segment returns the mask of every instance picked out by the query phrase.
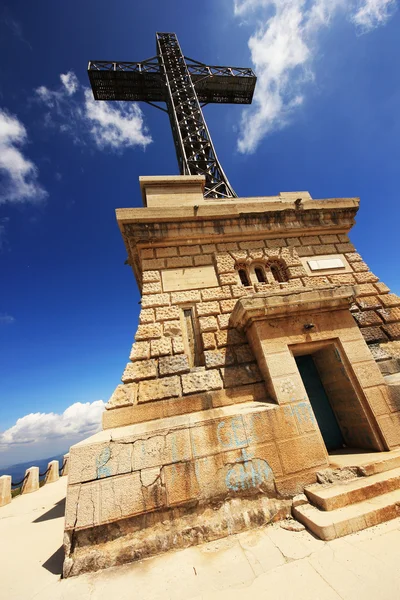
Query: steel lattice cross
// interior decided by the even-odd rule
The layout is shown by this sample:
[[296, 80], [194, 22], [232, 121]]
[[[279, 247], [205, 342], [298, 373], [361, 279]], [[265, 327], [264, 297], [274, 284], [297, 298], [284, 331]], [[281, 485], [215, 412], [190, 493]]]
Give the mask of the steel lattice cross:
[[[87, 69], [95, 100], [144, 101], [168, 113], [171, 125], [180, 172], [184, 175], [205, 175], [205, 197], [225, 198], [236, 197], [217, 157], [201, 108], [209, 103], [251, 104], [257, 77], [250, 68], [210, 66], [183, 56], [177, 37], [174, 33], [156, 33], [157, 55], [142, 62], [124, 62], [90, 61]], [[167, 111], [156, 103], [165, 102], [167, 106]]]

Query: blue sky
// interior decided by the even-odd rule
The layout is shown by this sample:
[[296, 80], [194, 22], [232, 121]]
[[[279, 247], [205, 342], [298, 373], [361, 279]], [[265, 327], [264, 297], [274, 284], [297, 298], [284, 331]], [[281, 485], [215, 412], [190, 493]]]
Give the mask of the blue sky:
[[238, 195], [272, 195], [281, 191], [308, 190], [314, 198], [361, 196], [361, 209], [351, 238], [374, 272], [396, 292], [400, 293], [400, 275], [397, 267], [399, 142], [400, 73], [398, 68], [400, 15], [396, 0], [207, 0], [195, 5], [182, 0], [142, 2], [90, 0], [62, 3], [46, 0], [36, 3], [14, 0], [0, 7], [0, 50], [7, 58], [0, 67], [0, 433], [0, 465], [56, 453], [98, 428], [99, 413], [118, 382], [127, 360], [137, 324], [139, 294], [130, 268], [124, 265], [126, 254], [115, 219], [114, 208], [141, 205], [138, 175], [177, 174], [177, 165], [167, 116], [147, 105], [93, 104], [87, 91], [87, 60], [142, 60], [155, 54], [155, 31], [176, 31], [185, 55], [212, 64], [252, 66], [259, 78], [253, 107], [207, 106], [204, 112], [222, 165]]

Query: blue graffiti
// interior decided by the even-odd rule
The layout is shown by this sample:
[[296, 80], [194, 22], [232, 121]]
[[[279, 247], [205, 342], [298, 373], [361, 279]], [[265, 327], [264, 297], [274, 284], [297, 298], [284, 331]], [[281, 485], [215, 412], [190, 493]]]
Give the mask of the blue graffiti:
[[108, 446], [101, 451], [100, 455], [96, 458], [97, 478], [107, 477], [111, 476], [111, 469], [107, 464], [111, 457], [111, 451]]
[[248, 453], [246, 450], [242, 450], [242, 455], [241, 462], [238, 462], [231, 467], [226, 474], [225, 481], [227, 488], [232, 491], [246, 490], [257, 487], [268, 482], [269, 480], [273, 480], [273, 473], [271, 468], [264, 459], [254, 458], [252, 454]]
[[238, 448], [242, 446], [247, 444], [247, 440], [244, 432], [243, 425], [241, 417], [235, 417], [230, 420], [228, 424], [224, 421], [218, 422], [217, 430], [217, 434], [218, 440], [223, 448]]

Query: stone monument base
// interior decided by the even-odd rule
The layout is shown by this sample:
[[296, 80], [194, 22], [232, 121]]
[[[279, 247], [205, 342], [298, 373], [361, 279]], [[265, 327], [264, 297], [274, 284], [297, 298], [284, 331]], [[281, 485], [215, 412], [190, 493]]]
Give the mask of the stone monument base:
[[313, 415], [305, 401], [283, 406], [266, 401], [248, 402], [105, 430], [71, 448], [66, 517], [64, 577], [141, 559], [167, 550], [181, 548], [216, 539], [290, 515], [291, 497], [303, 490], [305, 483], [315, 482], [315, 471], [328, 465], [327, 453]]

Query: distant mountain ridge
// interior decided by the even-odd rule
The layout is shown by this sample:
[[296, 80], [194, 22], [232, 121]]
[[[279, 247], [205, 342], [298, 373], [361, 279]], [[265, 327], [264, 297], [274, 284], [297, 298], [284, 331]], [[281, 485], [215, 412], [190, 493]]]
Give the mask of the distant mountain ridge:
[[63, 458], [63, 454], [41, 459], [32, 460], [28, 462], [25, 462], [0, 468], [0, 476], [5, 475], [12, 475], [12, 482], [15, 483], [19, 481], [24, 477], [26, 469], [30, 468], [32, 466], [38, 466], [40, 473], [44, 472], [47, 468], [48, 463], [53, 460], [58, 460], [61, 468]]

